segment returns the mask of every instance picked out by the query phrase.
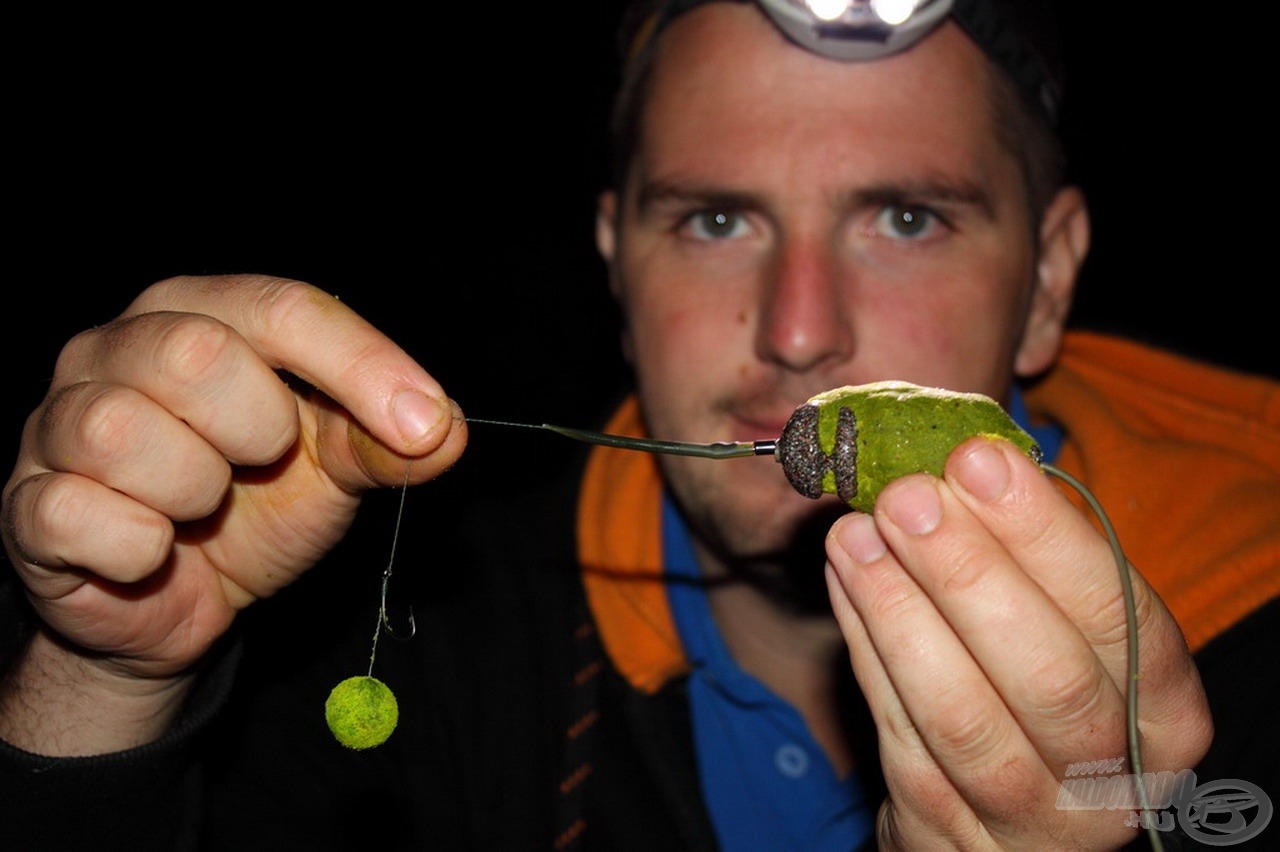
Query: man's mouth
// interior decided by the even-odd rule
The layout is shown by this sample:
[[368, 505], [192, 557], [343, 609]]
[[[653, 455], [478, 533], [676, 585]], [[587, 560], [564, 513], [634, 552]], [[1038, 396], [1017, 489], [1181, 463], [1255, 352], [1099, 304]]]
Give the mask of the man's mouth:
[[733, 436], [734, 440], [752, 441], [759, 440], [774, 440], [780, 436], [794, 409], [788, 408], [785, 412], [771, 411], [765, 412], [731, 413], [732, 428], [742, 433]]

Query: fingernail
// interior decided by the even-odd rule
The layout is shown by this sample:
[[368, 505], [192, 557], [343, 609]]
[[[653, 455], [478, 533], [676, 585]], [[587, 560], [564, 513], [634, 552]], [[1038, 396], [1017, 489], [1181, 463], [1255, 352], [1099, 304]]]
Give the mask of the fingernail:
[[419, 442], [443, 419], [448, 415], [448, 408], [444, 403], [415, 390], [405, 390], [395, 396], [392, 406], [393, 416], [402, 437], [411, 445]]
[[886, 554], [887, 548], [875, 525], [873, 518], [867, 514], [855, 513], [842, 519], [836, 529], [836, 540], [838, 545], [851, 559], [861, 564], [868, 564], [876, 561]]
[[991, 502], [1003, 495], [1007, 489], [1010, 479], [1010, 470], [1007, 460], [998, 448], [987, 442], [981, 442], [958, 459], [953, 469], [953, 474], [957, 482], [967, 491], [982, 501]]
[[901, 480], [891, 490], [886, 492], [889, 499], [884, 500], [886, 514], [893, 523], [905, 532], [912, 535], [924, 535], [933, 531], [940, 523], [942, 511], [941, 501], [934, 480], [921, 477]]

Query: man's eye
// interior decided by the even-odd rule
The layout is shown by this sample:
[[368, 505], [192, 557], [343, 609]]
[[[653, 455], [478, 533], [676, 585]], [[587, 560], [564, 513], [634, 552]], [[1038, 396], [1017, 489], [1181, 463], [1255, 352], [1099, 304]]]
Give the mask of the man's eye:
[[695, 239], [711, 241], [731, 239], [746, 236], [748, 225], [745, 217], [735, 211], [711, 210], [697, 213], [690, 217], [686, 224], [688, 233]]
[[891, 238], [906, 240], [919, 240], [930, 236], [940, 224], [940, 219], [934, 212], [925, 207], [902, 205], [895, 205], [884, 208], [877, 216], [875, 225], [877, 231]]

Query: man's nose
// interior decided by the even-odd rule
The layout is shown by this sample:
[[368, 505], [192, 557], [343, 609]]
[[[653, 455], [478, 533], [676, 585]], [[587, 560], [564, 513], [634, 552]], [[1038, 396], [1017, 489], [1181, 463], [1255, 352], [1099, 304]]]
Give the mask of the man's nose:
[[855, 342], [838, 269], [839, 264], [831, 249], [815, 241], [792, 240], [782, 244], [767, 268], [761, 282], [760, 324], [757, 330], [757, 354], [761, 359], [798, 372], [811, 370], [827, 363], [846, 360], [852, 355]]

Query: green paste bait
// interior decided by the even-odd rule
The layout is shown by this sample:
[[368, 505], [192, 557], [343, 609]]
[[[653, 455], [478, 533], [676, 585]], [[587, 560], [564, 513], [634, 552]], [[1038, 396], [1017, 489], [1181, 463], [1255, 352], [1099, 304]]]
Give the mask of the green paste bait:
[[803, 495], [815, 499], [824, 494], [835, 494], [854, 509], [871, 513], [877, 496], [889, 482], [908, 473], [925, 472], [940, 476], [949, 453], [966, 439], [979, 435], [1007, 439], [1037, 463], [1043, 458], [1039, 446], [994, 400], [981, 394], [956, 392], [893, 381], [838, 388], [813, 397], [793, 413], [777, 442], [775, 454], [792, 486]]

